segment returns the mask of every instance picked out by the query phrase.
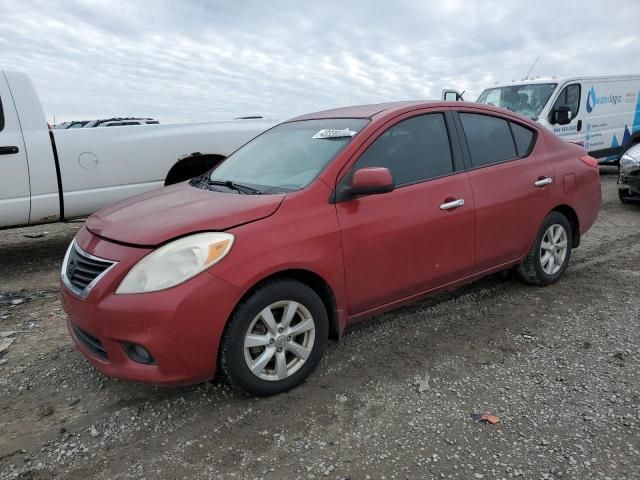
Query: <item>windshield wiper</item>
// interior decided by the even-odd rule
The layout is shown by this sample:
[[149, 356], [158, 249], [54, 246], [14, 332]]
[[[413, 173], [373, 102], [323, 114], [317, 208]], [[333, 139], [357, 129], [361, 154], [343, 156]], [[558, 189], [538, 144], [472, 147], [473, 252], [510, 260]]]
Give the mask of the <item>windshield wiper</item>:
[[215, 180], [207, 179], [207, 185], [220, 185], [244, 194], [262, 194], [262, 191], [249, 186], [228, 180]]

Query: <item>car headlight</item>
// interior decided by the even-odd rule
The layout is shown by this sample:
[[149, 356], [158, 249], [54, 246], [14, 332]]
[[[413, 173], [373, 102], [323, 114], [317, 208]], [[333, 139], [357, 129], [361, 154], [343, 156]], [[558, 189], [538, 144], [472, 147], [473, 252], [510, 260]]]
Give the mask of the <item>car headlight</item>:
[[234, 242], [234, 238], [232, 234], [217, 232], [195, 234], [176, 240], [165, 245], [152, 252], [143, 258], [129, 271], [116, 290], [116, 294], [127, 294], [151, 292], [171, 288], [190, 279], [218, 262], [228, 254]]
[[640, 168], [640, 158], [636, 158], [629, 155], [629, 154], [625, 153], [620, 160], [620, 167], [621, 171], [629, 173], [631, 171]]

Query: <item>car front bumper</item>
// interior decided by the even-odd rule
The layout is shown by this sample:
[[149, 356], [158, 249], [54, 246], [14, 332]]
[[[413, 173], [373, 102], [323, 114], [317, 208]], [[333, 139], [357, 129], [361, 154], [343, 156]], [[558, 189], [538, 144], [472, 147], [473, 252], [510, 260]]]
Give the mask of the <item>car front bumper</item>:
[[[70, 334], [81, 353], [99, 370], [107, 376], [149, 383], [171, 385], [185, 385], [207, 380], [215, 377], [219, 343], [227, 321], [241, 294], [237, 288], [207, 272], [203, 273], [176, 287], [157, 292], [139, 294], [115, 295], [114, 291], [131, 267], [150, 251], [112, 243], [94, 236], [84, 229], [76, 237], [77, 244], [87, 252], [97, 257], [119, 261], [95, 286], [85, 300], [80, 298], [62, 283], [61, 292], [63, 306], [68, 315], [67, 324]], [[140, 345], [154, 357], [151, 364], [140, 363], [131, 354], [131, 345]]]
[[640, 172], [630, 175], [624, 173], [619, 176], [618, 182], [620, 190], [627, 190], [631, 193], [635, 195], [640, 195]]

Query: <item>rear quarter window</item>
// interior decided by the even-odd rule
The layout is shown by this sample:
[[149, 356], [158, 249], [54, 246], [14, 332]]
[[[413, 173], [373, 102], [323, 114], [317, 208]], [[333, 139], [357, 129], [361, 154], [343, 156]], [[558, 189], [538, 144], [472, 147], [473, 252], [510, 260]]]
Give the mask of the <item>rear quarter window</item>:
[[500, 118], [482, 114], [468, 113], [460, 113], [459, 116], [470, 153], [473, 167], [478, 167], [517, 158], [517, 151], [508, 121]]
[[511, 122], [511, 127], [514, 139], [516, 146], [518, 157], [523, 157], [529, 154], [533, 146], [535, 133], [533, 131], [516, 123]]
[[5, 122], [2, 104], [2, 100], [0, 97], [0, 130], [1, 132], [4, 128]]
[[516, 149], [518, 152], [518, 158], [527, 156], [533, 148], [535, 133], [531, 130], [516, 123], [511, 122], [511, 133], [513, 133], [513, 140], [516, 145]]

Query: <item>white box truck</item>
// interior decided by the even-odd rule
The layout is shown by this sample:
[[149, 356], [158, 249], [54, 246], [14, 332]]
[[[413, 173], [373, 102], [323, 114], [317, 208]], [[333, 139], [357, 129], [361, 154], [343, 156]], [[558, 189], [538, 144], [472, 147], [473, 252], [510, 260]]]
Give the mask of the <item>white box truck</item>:
[[[540, 78], [497, 84], [484, 90], [475, 102], [506, 108], [536, 121], [567, 141], [583, 144], [591, 156], [598, 158], [601, 163], [617, 162], [624, 152], [634, 145], [640, 143], [640, 75], [606, 75], [602, 76], [585, 76]], [[442, 93], [442, 99], [450, 101], [463, 101], [461, 92], [446, 88]]]
[[177, 124], [123, 126], [116, 128], [83, 128], [49, 131], [35, 87], [25, 74], [0, 71], [0, 229], [65, 220], [86, 216], [109, 204], [127, 197], [169, 184], [180, 182], [206, 172], [238, 148], [278, 122], [274, 120], [255, 119]]

